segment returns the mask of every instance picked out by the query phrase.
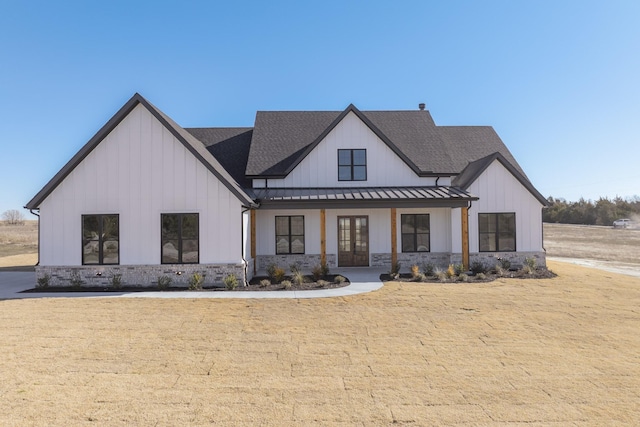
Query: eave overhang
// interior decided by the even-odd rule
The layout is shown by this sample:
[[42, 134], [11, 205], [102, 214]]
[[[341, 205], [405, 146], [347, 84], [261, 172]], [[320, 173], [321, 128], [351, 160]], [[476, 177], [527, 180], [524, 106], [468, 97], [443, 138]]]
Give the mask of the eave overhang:
[[321, 188], [262, 188], [247, 190], [252, 193], [255, 201], [260, 205], [260, 209], [319, 209], [360, 208], [447, 207], [452, 208], [469, 206], [470, 202], [478, 200], [477, 197], [459, 188], [450, 186], [422, 186], [420, 187], [343, 187]]

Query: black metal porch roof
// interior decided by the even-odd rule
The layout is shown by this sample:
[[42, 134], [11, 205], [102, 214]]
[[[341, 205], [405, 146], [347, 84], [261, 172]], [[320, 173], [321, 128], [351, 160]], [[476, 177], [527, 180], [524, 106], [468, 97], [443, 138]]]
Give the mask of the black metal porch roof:
[[457, 187], [449, 186], [405, 186], [401, 187], [342, 187], [320, 188], [256, 188], [248, 190], [261, 208], [284, 208], [288, 209], [297, 208], [354, 208], [409, 207], [462, 207], [467, 206], [469, 202], [477, 200], [479, 198]]

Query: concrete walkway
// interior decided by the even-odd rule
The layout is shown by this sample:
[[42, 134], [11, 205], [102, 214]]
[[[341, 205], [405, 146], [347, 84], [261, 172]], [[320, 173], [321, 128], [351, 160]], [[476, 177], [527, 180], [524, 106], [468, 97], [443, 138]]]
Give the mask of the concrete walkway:
[[387, 271], [383, 268], [371, 268], [354, 267], [333, 269], [331, 274], [338, 274], [342, 275], [350, 280], [350, 285], [340, 288], [319, 290], [289, 291], [204, 291], [200, 292], [194, 291], [182, 291], [161, 292], [157, 291], [143, 292], [74, 292], [64, 293], [60, 292], [46, 293], [20, 293], [25, 290], [35, 288], [35, 272], [0, 272], [0, 299], [51, 298], [77, 298], [98, 297], [115, 298], [119, 297], [136, 298], [214, 298], [249, 299], [253, 298], [290, 299], [324, 298], [354, 295], [379, 290], [383, 285], [379, 279], [379, 275]]

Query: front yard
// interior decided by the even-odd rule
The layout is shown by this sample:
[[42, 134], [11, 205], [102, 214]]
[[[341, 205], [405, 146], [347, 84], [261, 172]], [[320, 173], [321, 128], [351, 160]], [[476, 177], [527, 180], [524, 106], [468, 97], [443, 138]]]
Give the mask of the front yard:
[[502, 279], [487, 283], [387, 283], [380, 291], [351, 297], [304, 300], [119, 299], [39, 299], [0, 301], [0, 400], [0, 425], [155, 425], [334, 425], [353, 426], [401, 424], [428, 425], [502, 425], [521, 422], [530, 425], [633, 425], [640, 417], [640, 279], [560, 263], [548, 262], [558, 278], [534, 280]]

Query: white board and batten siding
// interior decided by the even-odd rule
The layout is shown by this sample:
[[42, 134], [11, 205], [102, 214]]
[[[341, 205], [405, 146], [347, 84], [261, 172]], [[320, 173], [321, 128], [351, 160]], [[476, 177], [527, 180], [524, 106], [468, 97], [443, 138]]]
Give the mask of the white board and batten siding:
[[468, 189], [469, 193], [479, 196], [479, 200], [474, 202], [469, 210], [469, 238], [470, 252], [478, 252], [479, 248], [478, 219], [478, 213], [515, 213], [516, 219], [516, 251], [521, 252], [538, 252], [543, 251], [542, 245], [542, 204], [496, 159]]
[[40, 205], [40, 228], [41, 236], [40, 265], [81, 265], [81, 215], [86, 214], [119, 214], [120, 265], [148, 265], [161, 264], [161, 213], [198, 213], [200, 232], [200, 263], [239, 263], [242, 259], [241, 222], [241, 202], [142, 105], [138, 105], [120, 123], [58, 186]]
[[[376, 134], [353, 113], [349, 113], [344, 118], [284, 179], [268, 179], [268, 187], [302, 188], [311, 187], [327, 187], [380, 186], [384, 187], [395, 186], [430, 186], [435, 185], [435, 178], [420, 177], [381, 140]], [[367, 163], [367, 181], [338, 181], [338, 149], [366, 149]], [[255, 179], [253, 187], [264, 187], [264, 179]], [[450, 180], [444, 178], [439, 181], [439, 185], [449, 185]]]

